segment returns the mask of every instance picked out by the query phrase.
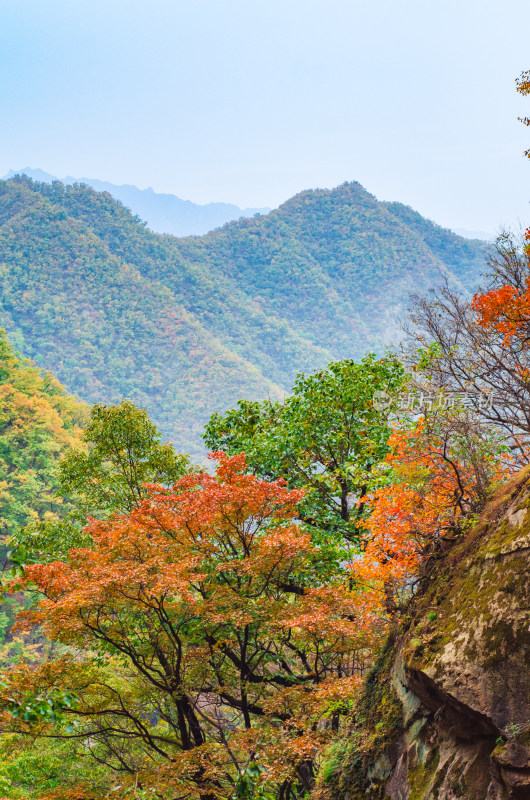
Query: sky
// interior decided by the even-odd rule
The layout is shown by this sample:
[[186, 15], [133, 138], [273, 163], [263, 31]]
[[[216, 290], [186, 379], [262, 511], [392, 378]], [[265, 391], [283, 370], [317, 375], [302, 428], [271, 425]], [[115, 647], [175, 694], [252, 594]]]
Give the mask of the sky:
[[0, 174], [27, 166], [61, 176], [89, 177], [172, 193], [198, 203], [221, 201], [246, 206], [276, 206], [299, 191], [356, 180], [380, 199], [403, 201], [443, 226], [496, 233], [503, 227], [530, 223], [530, 161], [521, 155], [530, 145], [530, 132], [516, 118], [530, 114], [530, 98], [515, 93], [515, 78], [530, 65], [530, 2], [521, 0], [277, 0], [0, 0]]

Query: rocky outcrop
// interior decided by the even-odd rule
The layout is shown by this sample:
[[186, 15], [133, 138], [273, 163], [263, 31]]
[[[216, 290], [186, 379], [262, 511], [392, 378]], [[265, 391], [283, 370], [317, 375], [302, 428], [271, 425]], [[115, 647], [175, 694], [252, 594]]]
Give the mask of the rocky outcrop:
[[349, 735], [330, 752], [322, 770], [318, 793], [336, 800], [376, 799], [405, 800], [530, 800], [530, 621], [529, 576], [530, 554], [530, 471], [526, 470], [509, 484], [503, 487], [468, 534], [456, 543], [431, 573], [430, 583], [416, 600], [403, 630], [395, 634], [369, 677]]

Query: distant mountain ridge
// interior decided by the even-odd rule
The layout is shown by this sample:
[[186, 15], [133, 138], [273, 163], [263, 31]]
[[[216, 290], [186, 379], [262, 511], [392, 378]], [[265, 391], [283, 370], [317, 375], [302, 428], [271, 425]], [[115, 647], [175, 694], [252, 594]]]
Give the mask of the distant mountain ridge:
[[368, 351], [380, 352], [400, 338], [396, 318], [404, 313], [411, 291], [425, 292], [444, 276], [453, 287], [474, 291], [485, 262], [486, 243], [461, 238], [427, 220], [412, 209], [399, 203], [381, 203], [356, 182], [332, 189], [303, 191], [266, 215], [238, 220], [200, 237], [177, 238], [153, 233], [113, 197], [85, 186], [39, 183], [20, 175], [0, 184], [0, 322], [19, 351], [52, 371], [67, 388], [87, 402], [112, 401], [127, 397], [145, 409], [183, 452], [198, 453], [201, 429], [211, 414], [235, 405], [240, 398], [281, 397], [291, 389], [296, 373], [314, 371], [334, 359], [359, 358]]
[[98, 192], [107, 192], [125, 205], [146, 222], [154, 232], [171, 234], [177, 236], [201, 235], [230, 221], [252, 216], [257, 213], [268, 213], [269, 208], [250, 208], [242, 209], [235, 205], [221, 202], [214, 202], [203, 205], [184, 200], [173, 194], [159, 193], [150, 188], [142, 190], [132, 184], [116, 185], [109, 182], [84, 177], [78, 178], [67, 176], [61, 179], [40, 169], [26, 167], [20, 170], [10, 170], [3, 179], [9, 179], [18, 174], [24, 174], [38, 182], [51, 183], [58, 180], [67, 185], [78, 183], [86, 184]]
[[453, 232], [465, 238], [486, 241], [493, 241], [496, 237], [494, 233], [483, 231], [473, 231], [466, 229], [458, 228], [454, 228]]

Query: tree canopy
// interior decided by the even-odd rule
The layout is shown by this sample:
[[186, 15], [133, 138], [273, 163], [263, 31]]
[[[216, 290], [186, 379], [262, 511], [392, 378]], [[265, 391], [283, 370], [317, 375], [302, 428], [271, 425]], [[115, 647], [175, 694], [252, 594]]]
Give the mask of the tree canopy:
[[13, 552], [10, 558], [23, 561], [28, 558], [52, 560], [64, 557], [71, 548], [89, 543], [89, 536], [83, 529], [88, 517], [105, 518], [118, 514], [125, 514], [138, 507], [147, 495], [149, 485], [170, 486], [192, 469], [188, 457], [178, 454], [170, 443], [162, 443], [161, 435], [144, 410], [136, 408], [129, 400], [115, 405], [96, 404], [91, 408], [87, 423], [79, 437], [79, 444], [69, 448], [55, 466], [56, 482], [56, 502], [66, 501], [62, 518], [50, 518], [34, 520], [12, 537]]
[[149, 418], [145, 410], [136, 408], [129, 400], [112, 406], [97, 404], [91, 408], [89, 421], [83, 431], [82, 438], [86, 448], [71, 448], [60, 462], [59, 480], [62, 493], [71, 496], [82, 514], [94, 516], [116, 512], [126, 513], [139, 506], [146, 492], [145, 484], [173, 485], [190, 467], [189, 458], [177, 453], [171, 444], [161, 442], [161, 434]]
[[[9, 694], [21, 704], [35, 686], [42, 693], [70, 690], [78, 699], [63, 715], [76, 727], [70, 735], [64, 727], [56, 735], [85, 737], [98, 761], [107, 765], [129, 785], [154, 788], [163, 797], [190, 793], [194, 797], [229, 796], [254, 762], [263, 770], [261, 783], [282, 791], [284, 797], [301, 797], [313, 784], [313, 762], [319, 745], [333, 728], [319, 723], [328, 716], [337, 723], [358, 683], [368, 652], [382, 631], [377, 603], [370, 603], [371, 592], [349, 585], [342, 572], [321, 582], [318, 569], [319, 554], [306, 530], [294, 522], [302, 491], [287, 489], [283, 480], [267, 481], [247, 474], [244, 457], [219, 455], [215, 477], [205, 473], [184, 475], [169, 490], [154, 486], [147, 497], [127, 515], [89, 523], [91, 547], [71, 550], [65, 561], [26, 566], [24, 582], [40, 601], [21, 615], [29, 628], [37, 623], [51, 640], [67, 647], [65, 654], [36, 665], [11, 670]], [[30, 723], [16, 716], [11, 730], [25, 731]]]
[[[416, 298], [412, 315], [414, 326], [411, 331], [412, 351], [409, 362], [415, 368], [427, 354], [429, 380], [433, 388], [459, 394], [484, 424], [502, 432], [520, 464], [526, 463], [528, 456], [528, 439], [530, 435], [530, 370], [528, 342], [529, 304], [528, 298], [530, 274], [527, 239], [507, 233], [499, 237], [490, 259], [488, 288], [477, 293], [471, 300], [446, 287], [425, 297]], [[417, 357], [418, 345], [424, 355]]]
[[377, 471], [373, 469], [387, 454], [390, 431], [390, 418], [399, 392], [405, 389], [407, 379], [403, 368], [397, 359], [391, 356], [379, 359], [371, 354], [357, 363], [351, 360], [331, 363], [326, 369], [307, 376], [299, 376], [289, 397], [283, 402], [265, 401], [261, 403], [241, 401], [237, 408], [222, 415], [213, 415], [206, 429], [205, 440], [208, 447], [232, 454], [244, 451], [250, 471], [265, 478], [284, 478], [290, 487], [303, 489], [304, 495], [299, 505], [299, 518], [311, 527], [315, 541], [338, 545], [345, 541], [359, 544], [363, 535], [363, 500], [377, 477]]

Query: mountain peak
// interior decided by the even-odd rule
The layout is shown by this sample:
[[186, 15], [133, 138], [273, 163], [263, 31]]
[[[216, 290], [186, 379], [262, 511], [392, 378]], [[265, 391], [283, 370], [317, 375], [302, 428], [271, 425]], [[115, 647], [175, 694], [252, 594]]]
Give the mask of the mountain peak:
[[201, 205], [172, 194], [155, 192], [152, 187], [141, 189], [131, 184], [116, 185], [109, 182], [85, 177], [77, 178], [70, 176], [61, 179], [41, 169], [26, 167], [19, 170], [10, 170], [4, 178], [8, 180], [17, 175], [26, 175], [35, 181], [49, 184], [58, 180], [67, 185], [78, 183], [84, 184], [100, 192], [107, 192], [126, 206], [135, 214], [145, 221], [154, 232], [167, 233], [178, 236], [201, 235], [230, 221], [245, 217], [268, 213], [270, 208], [240, 208], [234, 204], [219, 202], [213, 202]]
[[82, 185], [53, 185], [28, 179], [0, 182], [0, 262], [3, 266], [0, 323], [22, 352], [41, 366], [52, 370], [69, 390], [85, 400], [109, 402], [125, 397], [146, 408], [167, 436], [175, 440], [184, 451], [198, 451], [201, 428], [212, 412], [230, 409], [240, 398], [277, 398], [290, 389], [298, 373], [315, 370], [336, 359], [361, 357], [367, 352], [381, 352], [400, 336], [396, 316], [405, 311], [411, 291], [424, 292], [444, 276], [455, 286], [473, 291], [484, 263], [485, 243], [465, 240], [427, 220], [406, 205], [382, 203], [357, 183], [302, 192], [269, 214], [252, 220], [236, 221], [203, 236], [177, 238], [155, 234], [110, 195]]

